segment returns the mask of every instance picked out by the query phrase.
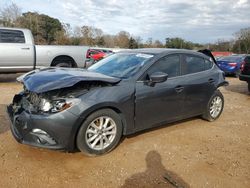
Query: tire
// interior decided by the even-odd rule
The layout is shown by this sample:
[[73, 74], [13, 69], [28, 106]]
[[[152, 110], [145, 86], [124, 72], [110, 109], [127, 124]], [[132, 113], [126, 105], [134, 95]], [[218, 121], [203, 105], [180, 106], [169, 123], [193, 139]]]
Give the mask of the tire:
[[[101, 155], [109, 152], [117, 146], [121, 138], [122, 134], [122, 122], [120, 117], [117, 113], [110, 109], [103, 109], [95, 112], [88, 116], [86, 120], [84, 121], [79, 130], [77, 135], [76, 142], [77, 147], [80, 151], [86, 155], [90, 156]], [[100, 129], [100, 125], [102, 125], [102, 129]], [[108, 122], [106, 125], [106, 121]]]
[[69, 57], [65, 57], [61, 56], [62, 57], [58, 57], [54, 59], [51, 65], [51, 66], [60, 67], [66, 67], [71, 68], [69, 67], [74, 67], [75, 63], [73, 59]]
[[206, 110], [202, 116], [202, 118], [206, 120], [211, 122], [219, 118], [223, 110], [224, 106], [224, 98], [222, 94], [219, 90], [216, 90], [212, 96], [211, 97], [207, 105]]
[[59, 67], [72, 67], [72, 65], [70, 63], [66, 62], [59, 62], [54, 64], [56, 65], [54, 66]]

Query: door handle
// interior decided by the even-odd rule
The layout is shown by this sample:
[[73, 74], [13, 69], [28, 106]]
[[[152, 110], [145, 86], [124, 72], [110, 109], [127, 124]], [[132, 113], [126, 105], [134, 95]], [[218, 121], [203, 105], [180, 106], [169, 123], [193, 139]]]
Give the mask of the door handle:
[[211, 78], [207, 81], [211, 84], [212, 84], [216, 81], [215, 80]]
[[176, 88], [175, 86], [175, 91], [178, 93], [182, 92], [184, 89], [184, 87], [182, 86], [177, 86]]
[[24, 50], [30, 50], [30, 48], [28, 47], [25, 47], [20, 49]]

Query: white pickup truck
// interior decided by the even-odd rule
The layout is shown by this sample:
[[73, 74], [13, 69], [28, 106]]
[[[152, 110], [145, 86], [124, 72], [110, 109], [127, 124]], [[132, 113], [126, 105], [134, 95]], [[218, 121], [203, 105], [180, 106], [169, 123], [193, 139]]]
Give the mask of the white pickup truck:
[[43, 67], [53, 66], [68, 67], [86, 67], [86, 54], [90, 47], [84, 46], [66, 46], [44, 45], [35, 45], [34, 42], [33, 36], [30, 30], [26, 29], [14, 28], [10, 28], [0, 27], [0, 73], [4, 73], [11, 72], [11, 73], [27, 71]]

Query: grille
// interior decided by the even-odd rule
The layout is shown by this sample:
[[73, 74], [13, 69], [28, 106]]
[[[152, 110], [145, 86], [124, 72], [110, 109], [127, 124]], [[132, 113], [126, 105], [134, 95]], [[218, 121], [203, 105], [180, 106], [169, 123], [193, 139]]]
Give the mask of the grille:
[[27, 100], [32, 104], [35, 106], [39, 106], [40, 102], [41, 102], [41, 98], [35, 93], [31, 92], [30, 91], [27, 97]]

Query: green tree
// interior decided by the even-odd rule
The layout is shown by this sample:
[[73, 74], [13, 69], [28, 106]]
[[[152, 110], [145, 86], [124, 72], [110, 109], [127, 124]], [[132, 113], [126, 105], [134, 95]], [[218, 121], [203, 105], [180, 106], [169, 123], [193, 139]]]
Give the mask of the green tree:
[[165, 47], [168, 48], [173, 48], [186, 49], [190, 49], [199, 48], [203, 46], [201, 45], [196, 43], [188, 42], [190, 41], [185, 41], [184, 39], [176, 37], [177, 38], [166, 38]]
[[38, 44], [50, 44], [55, 43], [56, 39], [56, 35], [60, 32], [64, 31], [61, 22], [57, 19], [47, 16], [49, 15], [39, 14], [35, 12], [26, 12], [28, 13], [23, 13], [22, 16], [17, 19], [16, 24], [17, 26], [30, 29], [32, 32], [34, 36], [35, 40]]
[[134, 38], [132, 37], [130, 37], [129, 40], [129, 48], [132, 49], [138, 48], [138, 44]]

